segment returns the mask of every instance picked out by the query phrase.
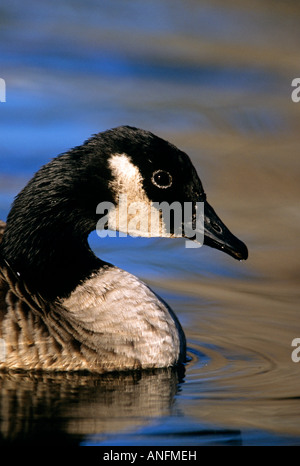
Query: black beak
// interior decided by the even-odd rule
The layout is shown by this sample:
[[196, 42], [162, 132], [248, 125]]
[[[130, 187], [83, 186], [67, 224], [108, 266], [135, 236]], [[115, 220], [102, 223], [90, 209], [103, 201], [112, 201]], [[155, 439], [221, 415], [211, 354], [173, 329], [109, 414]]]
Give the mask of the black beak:
[[209, 246], [220, 250], [228, 254], [238, 260], [246, 260], [248, 257], [248, 251], [247, 246], [230, 232], [217, 215], [212, 207], [205, 201], [204, 206], [204, 244]]

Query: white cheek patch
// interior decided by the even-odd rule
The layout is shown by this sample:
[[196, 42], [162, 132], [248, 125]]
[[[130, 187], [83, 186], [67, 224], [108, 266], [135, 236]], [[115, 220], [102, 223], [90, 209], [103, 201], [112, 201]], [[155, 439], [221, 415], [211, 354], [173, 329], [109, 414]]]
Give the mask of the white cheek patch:
[[127, 194], [128, 202], [132, 201], [141, 202], [150, 202], [143, 188], [142, 183], [142, 177], [139, 170], [131, 161], [128, 155], [124, 154], [116, 154], [112, 155], [108, 161], [109, 167], [111, 170], [114, 178], [109, 187], [114, 191], [116, 197], [122, 194]]
[[134, 236], [152, 237], [163, 236], [171, 236], [167, 231], [162, 221], [161, 212], [154, 207], [148, 197], [142, 185], [143, 178], [137, 166], [133, 164], [129, 156], [125, 154], [113, 154], [108, 161], [113, 177], [110, 185], [115, 197], [115, 209], [108, 214], [108, 222], [109, 228]]

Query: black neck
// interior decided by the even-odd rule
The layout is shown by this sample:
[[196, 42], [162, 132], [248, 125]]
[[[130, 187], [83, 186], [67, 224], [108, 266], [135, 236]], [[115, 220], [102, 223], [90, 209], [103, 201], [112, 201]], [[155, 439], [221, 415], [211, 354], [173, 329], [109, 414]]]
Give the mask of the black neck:
[[1, 251], [3, 259], [7, 262], [14, 273], [15, 277], [25, 282], [30, 291], [38, 293], [45, 298], [51, 300], [57, 298], [67, 297], [76, 287], [79, 284], [105, 264], [96, 257], [89, 247], [86, 237], [78, 237], [71, 231], [64, 231], [62, 235], [59, 230], [49, 227], [46, 232], [43, 228], [32, 231], [28, 227], [23, 229], [21, 240], [19, 240], [9, 227], [4, 236], [1, 246]]
[[104, 263], [94, 255], [88, 244], [88, 235], [95, 227], [97, 222], [96, 209], [98, 203], [103, 200], [110, 200], [109, 193], [105, 188], [109, 175], [99, 157], [89, 164], [89, 153], [80, 148], [58, 157], [40, 169], [20, 193], [15, 200], [8, 216], [3, 239], [0, 245], [0, 253], [14, 271], [26, 283], [30, 290], [38, 293], [48, 299], [68, 296], [77, 285], [101, 267]]

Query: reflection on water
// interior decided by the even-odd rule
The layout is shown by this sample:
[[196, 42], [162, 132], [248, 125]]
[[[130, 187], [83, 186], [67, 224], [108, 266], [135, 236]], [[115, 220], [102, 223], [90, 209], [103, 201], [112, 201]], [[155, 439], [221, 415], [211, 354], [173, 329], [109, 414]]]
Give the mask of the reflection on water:
[[109, 375], [100, 377], [87, 374], [53, 374], [15, 373], [1, 374], [0, 382], [1, 386], [1, 399], [0, 408], [1, 430], [0, 443], [19, 442], [25, 445], [36, 444], [49, 444], [53, 442], [61, 444], [79, 444], [87, 437], [97, 434], [103, 440], [108, 433], [131, 430], [141, 425], [147, 425], [154, 419], [163, 416], [169, 416], [175, 409], [174, 402], [179, 376], [178, 372], [173, 370], [162, 370], [152, 372]]
[[12, 199], [35, 171], [52, 157], [80, 143], [94, 133], [124, 123], [150, 130], [174, 143], [190, 155], [201, 177], [210, 202], [230, 229], [248, 245], [250, 254], [247, 263], [238, 263], [221, 253], [205, 247], [191, 251], [180, 240], [138, 239], [129, 238], [100, 240], [94, 233], [89, 240], [98, 256], [139, 276], [153, 287], [175, 310], [186, 332], [189, 356], [184, 375], [173, 371], [95, 377], [87, 374], [1, 374], [0, 428], [2, 442], [46, 443], [114, 445], [300, 444], [299, 364], [291, 360], [291, 341], [300, 335], [299, 314], [299, 177], [300, 173], [299, 142], [300, 105], [291, 101], [291, 82], [299, 73], [299, 28], [300, 6], [298, 1], [277, 2], [273, 0], [240, 2], [163, 0], [148, 2], [112, 0], [108, 2], [62, 0], [53, 9], [53, 2], [32, 0], [24, 4], [19, 0], [0, 5], [0, 44], [2, 64], [0, 75], [6, 82], [6, 103], [0, 103], [0, 217], [5, 219]]

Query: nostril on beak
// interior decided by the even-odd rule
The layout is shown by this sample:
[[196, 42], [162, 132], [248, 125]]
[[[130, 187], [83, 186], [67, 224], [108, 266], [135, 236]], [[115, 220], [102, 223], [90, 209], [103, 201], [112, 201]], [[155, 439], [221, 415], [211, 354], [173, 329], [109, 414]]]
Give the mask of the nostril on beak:
[[215, 232], [220, 234], [221, 233], [224, 231], [222, 230], [221, 226], [214, 222], [211, 222], [211, 226], [215, 231]]

